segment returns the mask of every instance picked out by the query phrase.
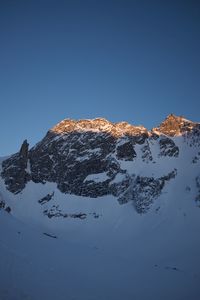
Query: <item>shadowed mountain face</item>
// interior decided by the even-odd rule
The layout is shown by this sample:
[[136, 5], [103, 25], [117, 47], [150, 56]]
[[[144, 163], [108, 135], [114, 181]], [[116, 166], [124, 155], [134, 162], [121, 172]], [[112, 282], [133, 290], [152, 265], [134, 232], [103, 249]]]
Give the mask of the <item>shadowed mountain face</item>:
[[[20, 151], [9, 158], [3, 161], [1, 174], [9, 191], [16, 194], [22, 191], [25, 187], [27, 182], [32, 181], [36, 183], [55, 182], [59, 190], [64, 193], [69, 193], [89, 197], [97, 197], [105, 195], [115, 195], [120, 203], [124, 203], [132, 200], [138, 213], [146, 212], [152, 202], [162, 191], [165, 185], [169, 183], [177, 174], [176, 164], [184, 148], [183, 144], [199, 149], [200, 139], [200, 124], [189, 121], [181, 117], [170, 115], [166, 119], [159, 127], [149, 131], [142, 126], [133, 126], [125, 122], [118, 123], [114, 124], [104, 119], [84, 120], [77, 121], [69, 120], [64, 120], [48, 131], [47, 135], [39, 143], [29, 150], [27, 140], [22, 145]], [[170, 167], [165, 167], [167, 163]]]

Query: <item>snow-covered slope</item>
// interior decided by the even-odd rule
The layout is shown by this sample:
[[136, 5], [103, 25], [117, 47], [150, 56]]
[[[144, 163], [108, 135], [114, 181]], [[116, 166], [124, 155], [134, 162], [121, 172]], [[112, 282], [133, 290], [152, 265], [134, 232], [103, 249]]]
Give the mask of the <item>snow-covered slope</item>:
[[[190, 201], [196, 194], [182, 191], [182, 182], [177, 180], [173, 189], [166, 191], [151, 208], [148, 213], [141, 215], [136, 213], [131, 202], [120, 206], [117, 201], [109, 196], [103, 198], [91, 199], [77, 198], [77, 196], [69, 196], [66, 208], [68, 213], [83, 212], [87, 213], [94, 212], [99, 214], [99, 218], [94, 219], [92, 215], [84, 219], [65, 218], [67, 219], [54, 218], [50, 219], [38, 214], [34, 210], [34, 203], [23, 206], [25, 198], [19, 207], [27, 212], [26, 219], [17, 212], [18, 218], [3, 211], [0, 212], [0, 275], [1, 279], [0, 290], [1, 299], [39, 299], [45, 297], [49, 299], [81, 299], [131, 299], [193, 299], [198, 300], [200, 293], [199, 283], [200, 277], [200, 266], [199, 252], [200, 246], [199, 229], [200, 225], [199, 210], [196, 206], [195, 201]], [[32, 186], [27, 192], [33, 192]]]
[[[147, 133], [145, 138], [140, 139], [146, 131], [143, 127], [137, 127], [137, 131], [126, 124], [114, 125], [98, 120], [98, 126], [103, 126], [104, 133], [100, 143], [94, 143], [99, 137], [96, 126], [88, 120], [77, 124], [70, 123], [63, 131], [62, 126], [66, 126], [66, 121], [56, 128], [61, 131], [54, 143], [50, 135], [28, 152], [27, 143], [23, 144], [19, 153], [3, 161], [0, 182], [0, 201], [2, 209], [0, 213], [0, 299], [41, 299], [45, 297], [50, 300], [75, 299], [79, 300], [158, 299], [200, 299], [200, 260], [199, 256], [200, 246], [199, 230], [200, 226], [200, 158], [199, 124], [178, 117], [170, 116], [167, 123]], [[76, 149], [77, 135], [73, 133], [75, 124], [80, 128], [86, 122], [96, 134], [89, 137], [86, 128], [79, 137], [84, 144]], [[65, 171], [69, 176], [74, 175], [75, 185], [68, 184], [68, 191], [62, 189], [66, 184]], [[118, 138], [109, 140], [113, 130]], [[72, 164], [66, 168], [64, 157], [69, 164], [69, 156]], [[123, 127], [130, 131], [128, 135], [122, 133]], [[56, 165], [65, 167], [60, 174]], [[79, 192], [79, 184], [86, 189]], [[104, 134], [109, 129], [109, 139]], [[176, 130], [171, 129], [174, 121]], [[76, 182], [76, 174], [81, 175]], [[124, 142], [130, 145], [123, 148]], [[94, 168], [88, 168], [94, 162]], [[50, 159], [52, 164], [45, 164]], [[18, 179], [19, 173], [23, 177]], [[65, 181], [61, 180], [63, 174]]]

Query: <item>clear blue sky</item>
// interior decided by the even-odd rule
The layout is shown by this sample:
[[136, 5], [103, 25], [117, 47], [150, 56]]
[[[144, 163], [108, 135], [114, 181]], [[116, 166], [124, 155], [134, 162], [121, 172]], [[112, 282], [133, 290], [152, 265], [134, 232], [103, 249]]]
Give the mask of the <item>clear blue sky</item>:
[[22, 141], [27, 138], [31, 145], [39, 141], [53, 125], [65, 118], [87, 118], [104, 117], [114, 122], [125, 120], [133, 124], [142, 124], [148, 128], [155, 126], [161, 122], [169, 113], [183, 115], [195, 121], [200, 121], [200, 2], [195, 0], [182, 1], [118, 0], [72, 0], [68, 1], [56, 0], [0, 0], [0, 126], [1, 130], [0, 145], [0, 155], [6, 155], [17, 151]]

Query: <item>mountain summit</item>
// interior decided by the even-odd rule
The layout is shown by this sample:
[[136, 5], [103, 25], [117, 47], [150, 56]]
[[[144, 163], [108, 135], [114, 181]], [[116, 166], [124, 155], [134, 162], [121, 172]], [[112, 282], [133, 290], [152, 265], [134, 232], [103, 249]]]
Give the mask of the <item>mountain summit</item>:
[[171, 114], [167, 116], [167, 117], [160, 125], [156, 130], [157, 131], [163, 134], [165, 134], [171, 136], [171, 137], [186, 134], [184, 133], [190, 132], [196, 128], [200, 129], [200, 125], [199, 123], [195, 123], [189, 120], [188, 120], [181, 116], [176, 116], [173, 114]]
[[113, 123], [103, 118], [98, 118], [94, 119], [76, 120], [66, 119], [64, 120], [59, 123], [49, 131], [55, 134], [63, 134], [71, 132], [98, 132], [108, 133], [111, 135], [115, 137], [119, 137], [123, 135], [134, 135], [139, 134], [144, 132], [147, 133], [147, 129], [142, 126], [134, 126], [126, 122]]
[[[53, 127], [50, 131], [55, 134], [63, 134], [71, 132], [85, 132], [89, 131], [94, 132], [100, 132], [109, 133], [115, 137], [119, 137], [123, 135], [135, 135], [145, 133], [149, 135], [152, 134], [144, 126], [140, 125], [141, 126], [132, 125], [124, 121], [123, 122], [113, 123], [109, 121], [104, 118], [98, 118], [94, 119], [87, 119], [79, 120], [65, 119]], [[188, 120], [181, 116], [176, 116], [173, 114], [169, 114], [166, 118], [159, 126], [153, 129], [153, 131], [157, 131], [158, 133], [167, 135], [171, 136], [180, 135], [190, 131], [196, 127], [200, 127], [200, 124]]]

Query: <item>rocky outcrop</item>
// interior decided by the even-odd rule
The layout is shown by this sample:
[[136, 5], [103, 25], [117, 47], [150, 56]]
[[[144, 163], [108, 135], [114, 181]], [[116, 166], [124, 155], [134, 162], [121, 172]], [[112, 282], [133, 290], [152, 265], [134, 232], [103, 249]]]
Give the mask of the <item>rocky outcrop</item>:
[[26, 163], [27, 165], [28, 155], [28, 151], [29, 145], [27, 141], [28, 140], [24, 140], [24, 141], [21, 146], [19, 153], [20, 157], [22, 157]]
[[200, 207], [200, 175], [196, 177], [196, 181], [197, 191], [197, 195], [195, 199], [198, 206]]
[[159, 178], [147, 177], [137, 176], [133, 176], [131, 177], [129, 182], [128, 187], [122, 194], [119, 198], [119, 203], [123, 204], [128, 202], [131, 200], [133, 200], [134, 205], [137, 212], [141, 214], [141, 213], [145, 213], [149, 208], [153, 201], [154, 200], [160, 195], [164, 186], [166, 182], [174, 178], [177, 174], [177, 173], [176, 169], [164, 176]]
[[197, 125], [198, 127], [199, 125], [199, 123], [195, 123], [184, 118], [185, 117], [179, 116], [175, 116], [174, 114], [170, 114], [160, 125], [159, 127], [153, 129], [154, 132], [157, 131], [161, 133], [172, 137], [182, 135], [189, 132], [193, 132]]
[[87, 120], [81, 120], [75, 121], [77, 120], [66, 119], [62, 121], [55, 126], [50, 130], [51, 133], [58, 134], [62, 134], [80, 132], [82, 133], [87, 132], [97, 132], [95, 133], [101, 132], [109, 134], [111, 136], [116, 137], [114, 138], [125, 136], [130, 136], [134, 137], [137, 141], [137, 142], [141, 141], [146, 137], [148, 137], [148, 132], [146, 128], [142, 126], [134, 126], [126, 122], [112, 123], [103, 118], [97, 118], [92, 120], [85, 119]]
[[146, 140], [142, 148], [141, 149], [142, 155], [141, 157], [143, 161], [144, 162], [148, 163], [152, 161], [153, 159], [153, 158], [150, 147], [149, 142], [150, 141]]
[[2, 171], [1, 175], [4, 180], [5, 180], [5, 184], [7, 185], [8, 190], [15, 194], [16, 194], [23, 190], [26, 184], [31, 178], [30, 174], [29, 174], [27, 169], [28, 163], [28, 144], [26, 140], [25, 140], [22, 145], [19, 152], [15, 154], [8, 159], [3, 161], [2, 166]]
[[0, 193], [0, 211], [2, 209], [9, 213], [11, 212], [11, 208], [10, 207], [6, 205], [5, 201], [4, 201], [2, 196], [1, 195]]
[[54, 205], [48, 209], [43, 210], [43, 213], [45, 217], [46, 215], [49, 219], [54, 218], [69, 218], [80, 219], [82, 220], [88, 218], [86, 217], [90, 217], [95, 218], [95, 219], [100, 217], [100, 215], [95, 213], [96, 212], [86, 214], [86, 213], [81, 212], [79, 213], [67, 213], [62, 211], [59, 207], [59, 205]]
[[50, 193], [52, 194], [48, 194], [44, 197], [39, 200], [38, 199], [38, 203], [40, 203], [42, 205], [50, 201], [54, 196], [54, 192]]
[[127, 142], [117, 147], [116, 151], [117, 153], [117, 158], [121, 160], [131, 161], [132, 160], [137, 156], [136, 152], [135, 152], [133, 144], [130, 142], [132, 141], [128, 142]]
[[177, 147], [175, 143], [172, 139], [164, 137], [159, 140], [160, 152], [160, 156], [163, 156], [178, 157], [179, 153], [179, 150], [178, 145]]
[[5, 207], [5, 203], [0, 197], [0, 209], [4, 209]]

